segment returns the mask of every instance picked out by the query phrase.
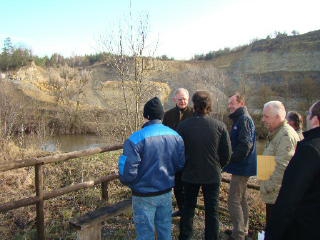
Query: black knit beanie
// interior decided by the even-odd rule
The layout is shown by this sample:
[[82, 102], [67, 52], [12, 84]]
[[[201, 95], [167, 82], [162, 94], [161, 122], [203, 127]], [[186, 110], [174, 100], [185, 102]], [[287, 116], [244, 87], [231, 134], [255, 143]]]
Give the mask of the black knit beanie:
[[143, 117], [149, 120], [158, 119], [162, 120], [162, 119], [164, 115], [164, 110], [161, 102], [159, 98], [157, 97], [155, 97], [151, 99], [144, 105]]

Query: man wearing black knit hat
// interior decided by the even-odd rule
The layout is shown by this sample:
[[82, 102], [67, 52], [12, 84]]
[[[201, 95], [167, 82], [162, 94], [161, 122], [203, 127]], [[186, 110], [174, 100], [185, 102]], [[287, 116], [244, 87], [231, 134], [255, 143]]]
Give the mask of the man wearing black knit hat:
[[172, 189], [175, 179], [175, 173], [183, 168], [185, 163], [184, 144], [182, 139], [177, 132], [170, 128], [163, 125], [161, 121], [164, 114], [163, 106], [159, 98], [155, 97], [147, 102], [144, 107], [143, 114], [146, 121], [141, 130], [134, 133], [124, 142], [123, 154], [119, 157], [119, 177], [121, 182], [131, 188], [132, 192], [132, 198], [133, 216], [138, 240], [147, 239], [155, 239], [156, 234], [160, 240], [172, 239], [172, 220], [171, 216], [172, 210]]

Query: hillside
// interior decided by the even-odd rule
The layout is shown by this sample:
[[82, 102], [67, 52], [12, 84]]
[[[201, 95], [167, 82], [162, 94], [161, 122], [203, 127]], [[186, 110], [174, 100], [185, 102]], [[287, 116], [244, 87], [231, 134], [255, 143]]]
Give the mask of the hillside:
[[[148, 91], [144, 93], [145, 97], [157, 95], [163, 99], [165, 104], [171, 107], [173, 103], [168, 99], [172, 97], [173, 89], [180, 87], [184, 87], [189, 89], [191, 93], [199, 89], [208, 89], [219, 95], [224, 95], [215, 85], [210, 83], [218, 73], [212, 67], [212, 63], [207, 63], [180, 61], [168, 61], [154, 60], [154, 67], [144, 76], [146, 81], [151, 83], [150, 86], [146, 86]], [[69, 92], [76, 92], [80, 83], [75, 80], [68, 80], [68, 84], [61, 76], [62, 72], [66, 70], [62, 68], [56, 68], [44, 69], [32, 63], [31, 66], [21, 68], [15, 73], [14, 78], [6, 81], [13, 87], [10, 95], [14, 96], [15, 88], [19, 97], [25, 96], [39, 102], [39, 104], [53, 107], [58, 104], [57, 101], [57, 84], [60, 85], [60, 91], [67, 87]], [[120, 80], [116, 70], [111, 67], [109, 63], [99, 63], [86, 68], [91, 72], [91, 76], [89, 80], [83, 87], [82, 96], [80, 100], [81, 106], [85, 109], [104, 109], [117, 108], [122, 97], [121, 88], [119, 84]], [[69, 93], [69, 99], [68, 103], [72, 105], [76, 104], [76, 95]], [[79, 73], [81, 70], [74, 70]]]
[[[265, 93], [281, 99], [285, 93], [290, 99], [304, 98], [302, 91], [308, 80], [311, 88], [316, 91], [320, 86], [320, 30], [300, 35], [290, 36], [279, 36], [273, 39], [264, 39], [256, 41], [251, 44], [218, 56], [209, 61], [175, 61], [152, 59], [147, 62], [148, 70], [144, 77], [152, 84], [145, 91], [146, 98], [149, 96], [160, 95], [164, 101], [166, 109], [173, 105], [171, 98], [174, 90], [178, 87], [184, 87], [189, 89], [191, 94], [198, 89], [207, 89], [213, 93], [216, 107], [225, 109], [226, 96], [232, 91], [244, 88], [251, 90], [250, 94], [252, 106], [259, 108], [265, 99], [257, 100], [254, 96], [263, 95], [258, 91], [265, 86], [270, 86], [272, 93]], [[116, 71], [109, 62], [100, 62], [85, 68], [91, 72], [91, 77], [81, 90], [81, 98], [76, 93], [80, 83], [74, 80], [69, 87], [67, 107], [73, 106], [79, 101], [82, 109], [104, 109], [117, 108], [121, 102], [121, 93], [119, 83], [119, 77]], [[19, 92], [39, 103], [45, 103], [46, 107], [52, 108], [57, 105], [57, 89], [51, 83], [54, 75], [60, 85], [66, 84], [61, 77], [63, 67], [58, 68], [44, 69], [31, 63], [31, 66], [20, 69], [13, 80], [10, 80]], [[76, 72], [84, 71], [79, 68]], [[296, 101], [293, 105], [298, 107]]]
[[262, 79], [262, 83], [282, 81], [286, 75], [285, 73], [295, 73], [295, 76], [291, 74], [291, 79], [301, 79], [302, 76], [315, 75], [316, 79], [320, 82], [320, 30], [315, 31], [300, 35], [292, 36], [284, 36], [273, 39], [266, 39], [260, 40], [240, 49], [216, 58], [212, 62], [217, 68], [225, 70], [234, 81], [239, 80], [239, 74], [246, 75], [250, 80], [254, 82], [257, 75], [263, 75]]
[[[10, 95], [16, 98], [24, 96], [35, 101], [38, 101], [40, 105], [52, 106], [69, 107], [76, 104], [78, 99], [83, 110], [98, 109], [105, 109], [115, 107], [115, 104], [119, 102], [120, 95], [121, 93], [118, 79], [115, 71], [106, 64], [100, 64], [90, 67], [91, 76], [86, 83], [80, 83], [77, 77], [62, 78], [64, 71], [74, 71], [72, 74], [76, 75], [81, 73], [82, 69], [70, 69], [58, 68], [44, 69], [32, 63], [31, 66], [20, 68], [15, 74], [13, 79], [7, 81], [11, 87], [10, 91]], [[151, 82], [150, 86], [146, 86], [154, 93], [164, 99], [167, 97], [169, 90], [167, 84], [159, 82]], [[58, 97], [58, 90], [60, 94], [65, 94], [63, 101], [57, 99]], [[77, 91], [81, 91], [81, 97], [77, 96]], [[69, 106], [66, 106], [66, 101]]]

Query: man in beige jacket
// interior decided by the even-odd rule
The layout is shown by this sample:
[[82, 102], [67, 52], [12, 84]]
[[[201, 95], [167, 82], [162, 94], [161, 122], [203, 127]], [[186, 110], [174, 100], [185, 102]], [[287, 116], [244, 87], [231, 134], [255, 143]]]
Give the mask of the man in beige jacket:
[[286, 116], [286, 111], [284, 105], [279, 101], [271, 101], [264, 104], [263, 115], [262, 121], [269, 132], [265, 149], [263, 155], [275, 156], [276, 165], [273, 173], [269, 179], [264, 181], [260, 181], [260, 190], [261, 196], [263, 200], [266, 204], [266, 224], [268, 221], [272, 213], [272, 209], [274, 204], [276, 200], [280, 189], [283, 176], [285, 170], [290, 160], [294, 154], [297, 143], [299, 141], [299, 137], [295, 130], [288, 124], [285, 118]]

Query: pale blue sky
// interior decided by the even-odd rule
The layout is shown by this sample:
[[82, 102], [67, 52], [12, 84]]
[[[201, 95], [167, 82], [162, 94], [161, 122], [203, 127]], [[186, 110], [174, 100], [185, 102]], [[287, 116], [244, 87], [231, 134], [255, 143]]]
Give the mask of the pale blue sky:
[[[133, 14], [149, 14], [150, 37], [151, 42], [159, 39], [156, 55], [165, 55], [179, 59], [189, 59], [196, 54], [200, 54], [215, 50], [247, 44], [252, 40], [258, 38], [260, 39], [272, 34], [276, 31], [291, 34], [292, 30], [302, 33], [320, 29], [319, 13], [320, 0], [208, 0], [132, 0]], [[107, 32], [128, 16], [130, 0], [6, 0], [2, 0], [0, 6], [0, 36], [1, 46], [5, 37], [11, 37], [13, 44], [22, 44], [31, 49], [33, 53], [40, 56], [49, 55], [56, 52], [66, 56], [87, 54], [99, 51], [99, 37]]]

